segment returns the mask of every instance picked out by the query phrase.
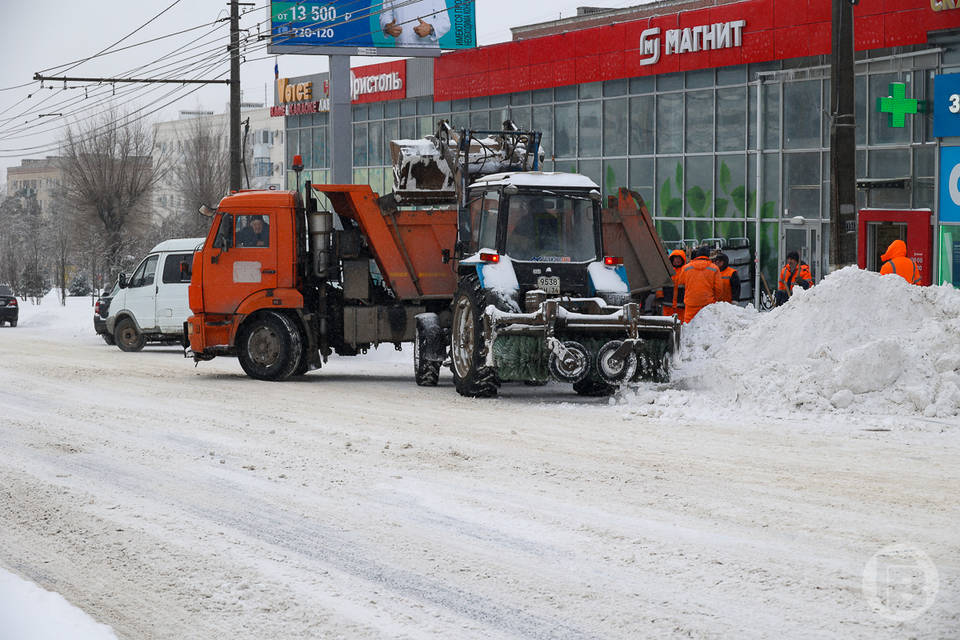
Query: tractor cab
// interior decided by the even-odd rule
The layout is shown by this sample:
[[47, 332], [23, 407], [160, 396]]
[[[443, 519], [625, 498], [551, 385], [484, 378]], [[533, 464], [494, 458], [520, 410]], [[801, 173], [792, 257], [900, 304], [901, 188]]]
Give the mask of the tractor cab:
[[603, 260], [602, 226], [599, 187], [588, 178], [575, 174], [540, 172], [495, 173], [477, 180], [469, 188], [466, 206], [461, 210], [457, 256], [467, 265], [477, 260], [486, 261], [508, 258], [515, 273], [521, 298], [528, 290], [539, 289], [550, 295], [588, 296], [596, 293], [589, 276], [588, 265]]

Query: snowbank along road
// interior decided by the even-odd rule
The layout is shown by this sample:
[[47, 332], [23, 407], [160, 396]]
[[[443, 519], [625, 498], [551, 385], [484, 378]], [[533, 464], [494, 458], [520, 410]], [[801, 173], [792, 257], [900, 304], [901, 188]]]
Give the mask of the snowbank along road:
[[[0, 566], [60, 594], [124, 638], [728, 638], [955, 638], [960, 636], [959, 427], [955, 417], [902, 416], [894, 420], [828, 409], [771, 417], [730, 400], [717, 412], [679, 398], [696, 390], [672, 391], [666, 413], [650, 412], [652, 388], [626, 392], [616, 400], [579, 400], [566, 386], [505, 386], [496, 401], [460, 398], [447, 374], [438, 390], [414, 386], [409, 355], [382, 349], [364, 358], [334, 359], [321, 371], [282, 384], [248, 380], [234, 359], [220, 359], [195, 367], [175, 349], [153, 347], [132, 355], [104, 345], [91, 333], [89, 300], [71, 299], [65, 310], [49, 298], [37, 309], [24, 305], [20, 327], [0, 331]], [[893, 544], [906, 545], [907, 554], [876, 553]]]

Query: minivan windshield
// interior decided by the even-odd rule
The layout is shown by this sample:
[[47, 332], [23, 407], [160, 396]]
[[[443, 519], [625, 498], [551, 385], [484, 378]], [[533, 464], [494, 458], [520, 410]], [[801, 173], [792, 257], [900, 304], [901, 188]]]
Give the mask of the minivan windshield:
[[573, 198], [562, 195], [522, 194], [510, 196], [508, 203], [508, 223], [505, 253], [517, 261], [569, 262], [585, 262], [597, 259], [597, 251], [594, 232], [595, 216], [594, 203], [589, 199]]

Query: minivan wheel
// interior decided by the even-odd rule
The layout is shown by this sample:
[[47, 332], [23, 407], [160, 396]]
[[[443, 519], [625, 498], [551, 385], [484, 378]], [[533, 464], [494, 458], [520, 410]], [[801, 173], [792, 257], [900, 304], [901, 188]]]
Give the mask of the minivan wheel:
[[129, 352], [136, 352], [142, 350], [146, 342], [145, 336], [137, 330], [136, 326], [130, 318], [123, 318], [117, 324], [115, 328], [114, 337], [116, 344], [122, 351]]

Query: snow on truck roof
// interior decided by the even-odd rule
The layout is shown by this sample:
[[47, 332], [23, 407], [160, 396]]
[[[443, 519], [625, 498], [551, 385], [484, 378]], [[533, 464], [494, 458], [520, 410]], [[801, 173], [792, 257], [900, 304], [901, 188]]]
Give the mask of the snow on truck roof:
[[184, 238], [164, 240], [152, 248], [151, 253], [159, 252], [180, 251], [193, 251], [206, 240], [200, 236], [199, 238]]
[[582, 188], [599, 189], [598, 185], [584, 175], [559, 172], [507, 172], [488, 175], [476, 180], [471, 186], [515, 185], [519, 187], [530, 186], [535, 187]]

